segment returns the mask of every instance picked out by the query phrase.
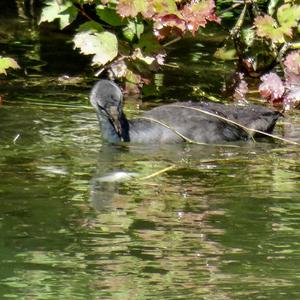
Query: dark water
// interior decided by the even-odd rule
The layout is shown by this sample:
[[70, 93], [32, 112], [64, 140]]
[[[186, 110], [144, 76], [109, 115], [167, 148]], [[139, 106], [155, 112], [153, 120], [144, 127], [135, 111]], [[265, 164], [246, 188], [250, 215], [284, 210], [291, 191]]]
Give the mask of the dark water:
[[[300, 162], [299, 146], [268, 140], [257, 143], [241, 143], [238, 148], [186, 145], [155, 146], [131, 145], [111, 146], [103, 144], [99, 132], [96, 117], [87, 100], [89, 82], [73, 86], [55, 85], [55, 79], [44, 74], [45, 84], [37, 84], [42, 78], [11, 79], [1, 83], [1, 91], [6, 100], [0, 108], [0, 207], [0, 299], [223, 299], [300, 299]], [[220, 80], [211, 79], [205, 86], [204, 80], [214, 76], [215, 71], [201, 77], [201, 68], [210, 64], [211, 57], [201, 56], [196, 44], [192, 56], [177, 57], [176, 48], [172, 59], [183, 63], [180, 74], [172, 70], [158, 76], [165, 94], [172, 98], [178, 95], [184, 97], [191, 85], [191, 79], [206, 87], [213, 87], [213, 83], [220, 85]], [[300, 116], [295, 112], [280, 122], [275, 134], [300, 142]], [[119, 176], [120, 181], [110, 181], [112, 175]], [[136, 102], [130, 101], [129, 106], [133, 109]], [[187, 79], [187, 85], [177, 83], [183, 83], [184, 75]], [[196, 65], [194, 57], [202, 58]]]

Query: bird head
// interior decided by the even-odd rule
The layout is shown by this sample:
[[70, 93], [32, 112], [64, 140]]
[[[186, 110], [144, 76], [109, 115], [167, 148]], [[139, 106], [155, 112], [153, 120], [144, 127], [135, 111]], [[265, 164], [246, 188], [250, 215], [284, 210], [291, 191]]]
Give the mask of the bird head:
[[90, 97], [90, 101], [92, 105], [96, 110], [98, 117], [106, 117], [111, 123], [115, 129], [116, 132], [121, 138], [122, 134], [122, 129], [120, 119], [121, 119], [123, 104], [123, 95], [120, 89], [114, 82], [107, 80], [99, 80], [94, 86], [91, 91]]

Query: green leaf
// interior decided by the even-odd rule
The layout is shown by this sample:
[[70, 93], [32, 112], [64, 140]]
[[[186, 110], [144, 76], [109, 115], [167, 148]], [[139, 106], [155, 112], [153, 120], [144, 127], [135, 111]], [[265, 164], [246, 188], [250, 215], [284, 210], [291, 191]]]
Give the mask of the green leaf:
[[254, 42], [256, 37], [255, 32], [255, 31], [251, 26], [249, 29], [249, 27], [241, 30], [241, 40], [247, 47], [251, 47], [252, 46]]
[[214, 54], [215, 57], [221, 60], [235, 60], [237, 57], [236, 53], [236, 49], [232, 48], [221, 47], [223, 48], [218, 48]]
[[153, 6], [156, 12], [160, 14], [176, 14], [178, 10], [177, 11], [177, 6], [175, 1], [173, 0], [154, 0], [153, 2]]
[[136, 46], [137, 47], [141, 49], [143, 49], [143, 53], [144, 53], [147, 55], [151, 55], [160, 53], [163, 51], [163, 47], [160, 44], [157, 39], [153, 34], [152, 32], [149, 32], [142, 34], [140, 39]]
[[284, 4], [278, 8], [277, 15], [277, 17], [278, 21], [282, 28], [283, 33], [291, 37], [292, 35], [292, 28], [297, 26], [298, 22], [300, 18], [300, 7], [299, 5], [295, 5], [291, 6], [290, 4]]
[[72, 1], [68, 0], [64, 1], [61, 3], [56, 0], [52, 0], [47, 2], [46, 7], [43, 8], [39, 24], [43, 22], [52, 22], [56, 19], [59, 19], [60, 24], [60, 28], [62, 29], [69, 25], [71, 23], [76, 19], [78, 12], [77, 8], [73, 5]]
[[276, 22], [271, 16], [267, 15], [263, 16], [260, 16], [256, 17], [254, 23], [256, 27], [256, 32], [259, 37], [265, 37], [273, 41], [274, 42], [282, 43], [285, 41], [284, 38], [282, 30], [278, 26]]
[[150, 65], [155, 61], [155, 57], [151, 56], [148, 56], [143, 54], [141, 49], [140, 48], [136, 48], [134, 52], [134, 58], [136, 58], [142, 61], [148, 65]]
[[103, 31], [103, 27], [98, 22], [94, 21], [88, 21], [84, 23], [79, 26], [78, 31], [80, 32], [84, 31], [97, 32], [101, 32]]
[[122, 26], [127, 24], [127, 21], [121, 18], [121, 16], [116, 13], [116, 10], [103, 5], [98, 5], [96, 8], [97, 15], [98, 15], [101, 20], [112, 26]]
[[139, 39], [144, 30], [144, 26], [143, 22], [135, 21], [129, 21], [128, 25], [123, 29], [123, 34], [125, 38], [129, 41], [134, 41], [132, 40], [136, 37]]
[[8, 57], [0, 57], [0, 74], [7, 74], [6, 70], [9, 68], [17, 69], [20, 68], [20, 67], [17, 62], [13, 59]]
[[85, 31], [76, 34], [73, 40], [76, 48], [80, 49], [81, 53], [88, 55], [90, 54], [94, 55], [92, 61], [94, 65], [104, 65], [108, 62], [112, 60], [117, 56], [118, 52], [118, 43], [117, 39], [115, 35], [107, 31], [99, 32], [101, 33], [96, 33], [92, 31]]

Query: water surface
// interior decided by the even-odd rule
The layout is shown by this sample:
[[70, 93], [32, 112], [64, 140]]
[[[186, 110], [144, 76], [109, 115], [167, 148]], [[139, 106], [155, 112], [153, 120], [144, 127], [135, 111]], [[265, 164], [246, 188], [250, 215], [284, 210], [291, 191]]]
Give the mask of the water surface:
[[[273, 140], [263, 140], [258, 143], [237, 143], [238, 148], [189, 145], [106, 145], [101, 139], [95, 113], [89, 105], [87, 98], [91, 81], [84, 80], [81, 85], [58, 85], [56, 75], [44, 74], [44, 83], [32, 75], [23, 79], [17, 78], [2, 82], [0, 88], [5, 100], [0, 109], [0, 236], [0, 299], [215, 299], [296, 299], [300, 297], [299, 279], [300, 229], [300, 162], [299, 147]], [[168, 102], [175, 98], [193, 97], [189, 79], [183, 84], [184, 74], [205, 88], [212, 89], [214, 80], [204, 85], [204, 79], [214, 78], [214, 69], [204, 78], [200, 69], [210, 64], [211, 55], [202, 55], [195, 45], [194, 56], [184, 58], [186, 63], [176, 81], [176, 69], [159, 75], [164, 99], [151, 99], [157, 102]], [[295, 112], [282, 120], [274, 134], [300, 142], [300, 116]], [[127, 113], [138, 114], [136, 101], [127, 99]], [[112, 176], [118, 174], [120, 181], [111, 181]], [[181, 62], [175, 51], [172, 60]], [[122, 173], [130, 176], [121, 180]], [[202, 61], [195, 61], [195, 57], [202, 57]]]

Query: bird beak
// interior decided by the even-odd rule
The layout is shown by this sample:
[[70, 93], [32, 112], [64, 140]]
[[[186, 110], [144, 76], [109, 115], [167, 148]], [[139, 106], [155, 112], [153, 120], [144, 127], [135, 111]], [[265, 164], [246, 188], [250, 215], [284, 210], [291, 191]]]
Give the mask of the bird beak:
[[109, 109], [110, 115], [112, 119], [111, 120], [116, 131], [121, 138], [122, 136], [122, 129], [121, 124], [119, 118], [119, 114], [118, 107], [116, 106], [111, 106]]

